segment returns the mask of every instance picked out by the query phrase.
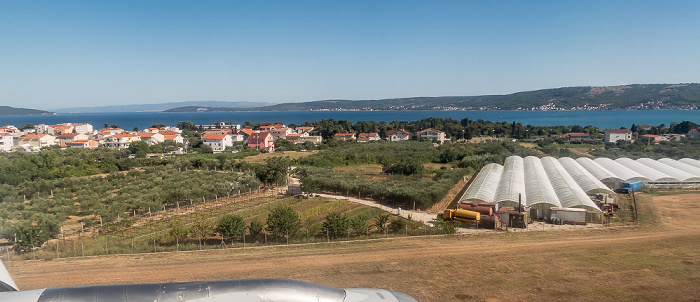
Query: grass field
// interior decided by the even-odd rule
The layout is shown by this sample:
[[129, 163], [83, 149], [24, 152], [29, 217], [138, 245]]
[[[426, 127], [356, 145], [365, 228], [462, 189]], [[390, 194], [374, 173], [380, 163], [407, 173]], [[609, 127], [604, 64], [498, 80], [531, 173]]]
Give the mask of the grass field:
[[640, 194], [638, 201], [642, 218], [639, 226], [621, 224], [613, 228], [591, 230], [511, 233], [505, 232], [460, 236], [414, 237], [373, 241], [340, 242], [314, 245], [284, 246], [183, 253], [167, 253], [64, 259], [48, 261], [13, 261], [5, 263], [21, 289], [67, 286], [127, 283], [143, 283], [252, 278], [288, 278], [337, 287], [374, 287], [402, 291], [422, 301], [560, 301], [658, 301], [662, 300], [697, 301], [700, 296], [700, 212], [697, 201], [700, 194]]

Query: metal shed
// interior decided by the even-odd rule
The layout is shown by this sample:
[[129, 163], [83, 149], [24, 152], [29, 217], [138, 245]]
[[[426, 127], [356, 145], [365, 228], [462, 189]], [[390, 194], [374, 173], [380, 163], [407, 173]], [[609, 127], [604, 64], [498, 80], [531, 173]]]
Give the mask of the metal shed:
[[629, 158], [619, 158], [614, 161], [622, 165], [633, 171], [640, 174], [654, 182], [678, 182], [678, 179], [647, 166], [640, 163]]
[[659, 162], [691, 174], [696, 176], [700, 176], [700, 167], [696, 167], [683, 162], [679, 160], [679, 161], [674, 160], [669, 158], [663, 158], [656, 161], [658, 161]]
[[584, 208], [591, 212], [601, 212], [601, 211], [577, 183], [567, 172], [558, 160], [552, 157], [544, 157], [541, 160], [543, 166], [562, 206], [566, 208]]
[[636, 160], [639, 163], [643, 165], [670, 176], [677, 180], [686, 182], [690, 181], [695, 182], [700, 181], [700, 177], [673, 167], [652, 159], [648, 158], [641, 158]]
[[601, 193], [613, 193], [613, 191], [594, 176], [583, 167], [575, 160], [569, 157], [563, 157], [558, 159], [560, 163], [581, 188], [588, 194]]
[[582, 157], [575, 160], [578, 163], [601, 182], [609, 187], [614, 187], [616, 182], [617, 183], [625, 181], [622, 179], [612, 172], [601, 166], [590, 158]]
[[483, 167], [473, 181], [460, 200], [460, 203], [472, 201], [483, 202], [493, 202], [500, 179], [503, 172], [503, 165], [492, 163]]
[[614, 171], [615, 175], [616, 175], [623, 181], [635, 180], [639, 180], [643, 182], [648, 182], [652, 180], [650, 179], [610, 159], [601, 157], [594, 160], [594, 162], [601, 166], [609, 171]]
[[525, 185], [525, 189], [527, 196], [527, 206], [533, 208], [542, 208], [561, 207], [561, 204], [543, 167], [540, 159], [534, 156], [529, 156], [524, 159], [524, 173], [526, 181]]
[[523, 163], [523, 158], [519, 156], [511, 156], [506, 159], [503, 168], [503, 172], [495, 195], [494, 202], [498, 203], [499, 208], [504, 206], [517, 207], [519, 202], [519, 194], [522, 194], [522, 204], [526, 206], [527, 202], [525, 187]]

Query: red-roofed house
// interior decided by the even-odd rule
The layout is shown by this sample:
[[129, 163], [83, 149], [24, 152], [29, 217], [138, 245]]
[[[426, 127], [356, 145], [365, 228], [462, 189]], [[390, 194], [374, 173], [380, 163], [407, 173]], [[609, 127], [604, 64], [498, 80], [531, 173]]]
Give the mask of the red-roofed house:
[[167, 135], [163, 135], [164, 139], [164, 142], [168, 143], [172, 143], [183, 144], [184, 142], [184, 138], [179, 134], [165, 134]]
[[0, 132], [0, 151], [4, 151], [9, 152], [11, 151], [14, 145], [14, 143], [13, 136], [9, 133]]
[[340, 140], [345, 141], [353, 139], [356, 139], [356, 137], [355, 133], [336, 133], [334, 136], [335, 138]]
[[121, 149], [125, 149], [129, 147], [132, 142], [141, 141], [141, 137], [136, 134], [128, 133], [118, 133], [104, 139], [104, 145], [109, 148]]
[[146, 142], [149, 145], [153, 145], [164, 142], [165, 141], [164, 137], [161, 133], [157, 132], [139, 132], [138, 134], [142, 141]]
[[289, 134], [293, 133], [291, 129], [289, 128], [278, 128], [271, 131], [271, 133], [272, 135], [274, 140], [281, 139], [279, 138], [285, 139]]
[[632, 133], [630, 130], [626, 129], [607, 129], [605, 132], [604, 138], [604, 142], [607, 143], [614, 143], [620, 140], [628, 141], [628, 142], [632, 140]]
[[311, 133], [309, 132], [313, 131], [314, 127], [306, 126], [299, 126], [295, 128], [295, 132], [298, 134], [307, 133]]
[[233, 146], [233, 142], [231, 138], [228, 134], [207, 134], [202, 137], [202, 143], [210, 147], [216, 152], [220, 152], [224, 151], [228, 147]]
[[0, 127], [0, 133], [16, 133], [20, 132], [19, 129], [11, 125], [7, 125], [7, 126]]
[[421, 131], [417, 133], [419, 138], [425, 139], [433, 141], [433, 140], [439, 142], [441, 145], [446, 140], [445, 133], [446, 132], [441, 131], [430, 128]]
[[159, 130], [158, 134], [159, 133], [163, 135], [179, 135], [182, 133], [178, 132], [169, 130]]
[[387, 132], [388, 136], [388, 140], [393, 142], [394, 141], [406, 141], [410, 139], [410, 133], [403, 129], [398, 129], [400, 130], [390, 130]]
[[74, 140], [68, 145], [72, 148], [90, 148], [88, 149], [96, 148], [100, 145], [99, 144], [98, 142], [94, 140]]
[[22, 146], [27, 146], [33, 149], [39, 149], [43, 147], [47, 147], [56, 144], [56, 137], [51, 135], [45, 134], [26, 134], [19, 137], [17, 145]]
[[252, 133], [247, 139], [249, 147], [257, 150], [261, 150], [265, 149], [270, 152], [274, 151], [274, 140], [272, 134], [265, 132], [260, 133]]
[[88, 138], [89, 137], [85, 134], [71, 133], [67, 133], [57, 136], [58, 144], [61, 146], [66, 146], [70, 145], [71, 142], [77, 140], [87, 140]]
[[72, 133], [74, 128], [73, 126], [61, 125], [49, 125], [47, 130], [49, 135], [57, 136], [63, 134], [68, 133]]
[[573, 133], [567, 133], [563, 135], [561, 135], [569, 140], [588, 140], [590, 139], [590, 135], [583, 133], [571, 132]]
[[381, 139], [378, 133], [359, 133], [358, 136], [357, 140], [358, 142], [362, 142], [377, 141]]
[[639, 137], [639, 140], [642, 141], [647, 142], [651, 142], [658, 143], [662, 141], [666, 141], [666, 138], [662, 136], [658, 135], [647, 134]]

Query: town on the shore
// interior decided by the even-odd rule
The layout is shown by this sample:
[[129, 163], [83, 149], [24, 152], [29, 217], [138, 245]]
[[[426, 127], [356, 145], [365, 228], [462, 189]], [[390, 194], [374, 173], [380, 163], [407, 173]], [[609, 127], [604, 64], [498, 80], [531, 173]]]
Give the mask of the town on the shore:
[[[115, 125], [97, 130], [89, 123], [64, 123], [55, 125], [25, 125], [18, 128], [12, 125], [0, 126], [0, 151], [9, 152], [16, 151], [36, 152], [45, 147], [56, 146], [63, 148], [91, 148], [104, 147], [116, 149], [127, 149], [134, 142], [144, 142], [150, 145], [165, 143], [167, 152], [174, 154], [187, 152], [188, 141], [183, 135], [183, 130], [177, 127], [161, 125], [141, 130], [127, 131]], [[263, 125], [251, 128], [244, 128], [239, 125], [223, 122], [210, 125], [194, 125], [201, 134], [202, 144], [211, 148], [214, 153], [219, 153], [237, 145], [246, 145], [253, 149], [266, 152], [275, 151], [275, 142], [282, 139], [297, 145], [312, 144], [317, 145], [323, 142], [323, 137], [314, 132], [314, 127], [304, 126], [288, 127], [282, 124]], [[450, 139], [444, 131], [429, 128], [414, 133], [401, 129], [388, 131], [383, 138], [377, 132], [365, 133], [334, 133], [333, 138], [343, 141], [368, 142], [381, 140], [394, 141], [406, 141], [412, 139], [426, 140], [441, 144]], [[641, 134], [636, 140], [655, 142], [685, 139], [700, 139], [700, 128], [693, 128], [686, 134]], [[605, 129], [603, 141], [607, 143], [614, 143], [621, 140], [629, 142], [633, 141], [633, 132], [628, 129]], [[550, 135], [572, 141], [594, 141], [588, 133], [577, 132]], [[640, 124], [640, 129], [648, 125]]]

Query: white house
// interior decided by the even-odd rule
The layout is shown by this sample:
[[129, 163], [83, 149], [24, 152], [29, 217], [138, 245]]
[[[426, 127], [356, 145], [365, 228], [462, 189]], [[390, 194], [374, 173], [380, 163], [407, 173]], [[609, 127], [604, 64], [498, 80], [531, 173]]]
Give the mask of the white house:
[[86, 124], [72, 124], [76, 133], [83, 134], [88, 134], [93, 132], [94, 130], [92, 125], [90, 124], [84, 123]]
[[219, 152], [223, 151], [228, 147], [233, 146], [233, 141], [230, 135], [224, 134], [208, 134], [202, 137], [202, 143], [212, 148], [215, 152]]
[[128, 133], [118, 133], [111, 136], [104, 138], [104, 145], [109, 148], [121, 149], [125, 149], [129, 147], [132, 142], [141, 141], [141, 137], [136, 134]]
[[604, 142], [607, 143], [615, 143], [620, 140], [626, 141], [628, 142], [632, 140], [632, 134], [631, 130], [625, 129], [608, 129], [605, 131], [604, 138]]
[[431, 129], [433, 128], [428, 128], [417, 133], [419, 137], [420, 138], [439, 142], [441, 145], [446, 140], [445, 136], [445, 132], [439, 130]]
[[0, 151], [4, 151], [8, 152], [11, 151], [14, 144], [13, 136], [9, 133], [0, 132]]
[[26, 134], [19, 137], [16, 145], [21, 146], [25, 145], [30, 148], [35, 150], [39, 149], [43, 147], [47, 147], [56, 144], [56, 137], [51, 135], [45, 134]]
[[388, 136], [388, 140], [393, 142], [396, 141], [406, 141], [410, 139], [410, 133], [403, 129], [399, 129], [401, 130], [391, 130], [387, 132]]
[[157, 132], [139, 132], [138, 134], [142, 141], [146, 142], [149, 145], [153, 145], [164, 142], [165, 140], [163, 135]]
[[377, 141], [381, 139], [378, 133], [359, 133], [358, 135], [357, 142], [362, 142]]

